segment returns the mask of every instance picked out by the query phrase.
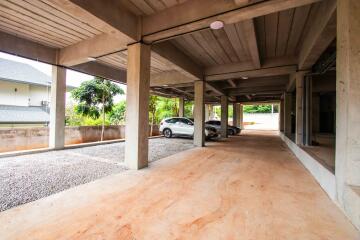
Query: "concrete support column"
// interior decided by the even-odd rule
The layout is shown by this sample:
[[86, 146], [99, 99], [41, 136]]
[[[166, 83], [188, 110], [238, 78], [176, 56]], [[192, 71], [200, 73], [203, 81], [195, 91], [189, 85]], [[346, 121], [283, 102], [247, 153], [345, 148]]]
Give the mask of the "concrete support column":
[[295, 139], [295, 143], [299, 145], [303, 145], [304, 141], [303, 142], [304, 126], [304, 77], [304, 73], [302, 72], [298, 72], [295, 74], [296, 86], [296, 120]]
[[205, 121], [208, 121], [209, 120], [210, 110], [209, 109], [210, 105], [206, 104], [205, 105]]
[[203, 81], [195, 81], [194, 86], [195, 95], [194, 98], [194, 145], [199, 147], [203, 147], [205, 144], [205, 106], [204, 102], [205, 82]]
[[305, 86], [304, 93], [305, 97], [304, 102], [304, 112], [305, 116], [304, 117], [304, 143], [306, 146], [310, 146], [312, 142], [312, 93], [312, 77], [308, 75], [305, 79]]
[[64, 148], [65, 138], [65, 105], [66, 83], [66, 69], [61, 67], [56, 66], [52, 66], [52, 81], [51, 85], [50, 116], [49, 144], [49, 148], [56, 149], [60, 149]]
[[284, 99], [281, 99], [279, 107], [279, 131], [284, 132]]
[[233, 126], [238, 127], [239, 125], [239, 108], [240, 104], [237, 103], [233, 103]]
[[148, 128], [149, 124], [148, 119], [149, 92], [150, 86], [150, 46], [142, 43], [138, 43], [128, 46], [127, 82], [127, 95], [126, 104], [127, 104], [125, 136], [125, 164], [131, 169], [140, 169], [148, 166]]
[[337, 0], [337, 62], [336, 97], [336, 153], [335, 172], [337, 187], [337, 199], [347, 215], [358, 229], [360, 229], [360, 158], [360, 109], [359, 105], [360, 101], [360, 22], [360, 1], [356, 0]]
[[284, 133], [289, 139], [291, 135], [291, 118], [292, 100], [292, 94], [290, 93], [285, 93], [284, 96]]
[[243, 122], [244, 118], [244, 114], [243, 109], [244, 105], [240, 104], [239, 105], [239, 125], [240, 129], [244, 130], [242, 129], [244, 129], [244, 124]]
[[221, 137], [228, 137], [227, 133], [228, 123], [228, 97], [224, 95], [222, 95], [221, 98], [221, 132], [220, 130]]
[[184, 113], [185, 115], [184, 108], [185, 102], [184, 97], [179, 97], [179, 117], [183, 117], [185, 116]]

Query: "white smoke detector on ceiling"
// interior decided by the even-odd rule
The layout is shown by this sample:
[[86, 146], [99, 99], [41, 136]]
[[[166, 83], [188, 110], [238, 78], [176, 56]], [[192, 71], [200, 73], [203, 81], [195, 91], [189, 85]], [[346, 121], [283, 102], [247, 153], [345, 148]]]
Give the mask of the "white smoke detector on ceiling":
[[216, 30], [220, 29], [224, 27], [224, 23], [222, 21], [216, 20], [218, 21], [215, 21], [210, 24], [210, 28]]

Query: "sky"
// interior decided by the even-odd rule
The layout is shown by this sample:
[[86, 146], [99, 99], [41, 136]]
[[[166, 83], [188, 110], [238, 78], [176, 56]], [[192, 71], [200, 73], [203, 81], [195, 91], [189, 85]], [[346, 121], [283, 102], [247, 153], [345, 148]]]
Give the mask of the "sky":
[[[32, 66], [38, 70], [50, 76], [52, 75], [51, 65], [44, 63], [24, 58], [4, 53], [0, 52], [0, 58], [19, 62], [28, 64]], [[94, 76], [89, 75], [75, 71], [67, 69], [66, 74], [66, 79], [67, 85], [78, 87], [82, 82], [93, 79]], [[117, 102], [126, 98], [125, 95], [121, 95], [123, 96], [116, 96], [115, 98], [115, 102]], [[126, 94], [126, 86], [127, 85], [115, 83], [122, 87]]]

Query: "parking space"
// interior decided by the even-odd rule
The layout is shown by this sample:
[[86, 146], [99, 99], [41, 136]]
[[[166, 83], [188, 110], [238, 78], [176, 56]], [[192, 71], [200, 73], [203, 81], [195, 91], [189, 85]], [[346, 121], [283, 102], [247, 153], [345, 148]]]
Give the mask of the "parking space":
[[[48, 152], [7, 158], [0, 158], [0, 212], [12, 207], [36, 200], [78, 185], [86, 183], [109, 175], [118, 173], [127, 170], [123, 167], [125, 142], [117, 143], [57, 151]], [[154, 161], [194, 147], [192, 139], [180, 138], [157, 138], [149, 140], [149, 161]]]

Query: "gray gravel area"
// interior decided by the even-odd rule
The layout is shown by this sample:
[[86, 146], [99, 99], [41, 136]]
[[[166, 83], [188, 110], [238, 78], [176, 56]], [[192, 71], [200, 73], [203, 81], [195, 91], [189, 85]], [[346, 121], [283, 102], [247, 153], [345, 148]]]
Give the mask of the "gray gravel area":
[[[89, 182], [113, 174], [127, 170], [123, 167], [125, 143], [116, 143], [80, 148], [26, 155], [14, 157], [0, 158], [0, 211], [42, 198], [75, 186]], [[154, 161], [194, 147], [191, 139], [185, 139], [175, 138], [169, 139], [161, 138], [149, 139], [149, 160]]]

